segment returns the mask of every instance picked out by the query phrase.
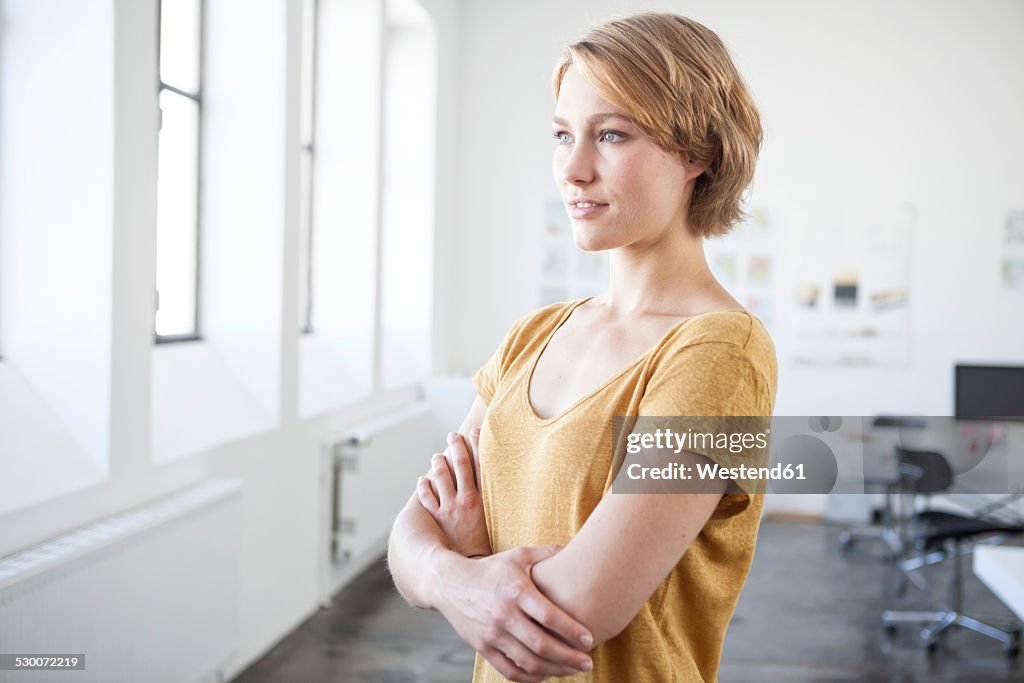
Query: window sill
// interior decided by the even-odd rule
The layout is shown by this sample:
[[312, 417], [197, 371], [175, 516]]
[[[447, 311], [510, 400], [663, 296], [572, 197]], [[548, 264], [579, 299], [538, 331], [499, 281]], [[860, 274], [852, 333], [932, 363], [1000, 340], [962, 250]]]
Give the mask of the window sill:
[[260, 407], [258, 400], [247, 391], [217, 352], [204, 342], [185, 342], [172, 344], [155, 345], [152, 350], [151, 425], [151, 451], [153, 463], [163, 463], [212, 449], [239, 439], [273, 429], [277, 421]]
[[[299, 346], [299, 402], [298, 411], [300, 419], [309, 419], [326, 413], [340, 410], [372, 395], [372, 377], [368, 367], [354, 367], [352, 362], [347, 362], [340, 350], [343, 346], [343, 342], [332, 340], [325, 336], [313, 333], [301, 335]], [[369, 350], [357, 353], [350, 342], [348, 356], [355, 358], [370, 358]]]
[[4, 475], [0, 478], [0, 515], [43, 502], [98, 484], [107, 478], [107, 469], [98, 465], [86, 452], [23, 377], [8, 362], [0, 363], [0, 413], [5, 417], [0, 422], [0, 468]]

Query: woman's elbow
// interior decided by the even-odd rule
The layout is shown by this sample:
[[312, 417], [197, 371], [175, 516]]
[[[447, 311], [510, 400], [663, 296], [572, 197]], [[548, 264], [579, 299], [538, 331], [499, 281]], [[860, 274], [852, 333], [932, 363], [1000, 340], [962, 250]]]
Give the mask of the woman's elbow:
[[406, 555], [406, 550], [403, 546], [407, 531], [405, 528], [408, 511], [408, 506], [398, 514], [389, 533], [386, 556], [386, 564], [388, 572], [396, 589], [409, 605], [418, 608], [425, 608], [421, 601], [417, 599], [415, 588], [405, 570], [409, 563], [409, 559]]
[[589, 589], [580, 583], [566, 582], [563, 586], [555, 589], [548, 597], [589, 631], [594, 638], [594, 647], [615, 637], [625, 630], [635, 615], [625, 614], [621, 606], [599, 597], [602, 591]]
[[624, 631], [632, 620], [632, 618], [625, 618], [596, 608], [593, 614], [585, 614], [583, 622], [593, 635], [595, 646], [612, 639]]

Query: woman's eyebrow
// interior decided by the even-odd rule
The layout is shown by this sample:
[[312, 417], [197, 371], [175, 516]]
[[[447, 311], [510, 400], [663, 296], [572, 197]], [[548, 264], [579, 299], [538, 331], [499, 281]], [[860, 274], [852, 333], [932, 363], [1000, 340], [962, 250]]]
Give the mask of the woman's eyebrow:
[[[611, 112], [607, 113], [601, 113], [593, 115], [588, 120], [588, 124], [593, 125], [602, 122], [610, 118], [618, 118], [628, 123], [632, 123], [631, 119], [622, 114]], [[556, 116], [552, 120], [553, 123], [564, 126], [569, 126], [569, 122], [564, 119]]]

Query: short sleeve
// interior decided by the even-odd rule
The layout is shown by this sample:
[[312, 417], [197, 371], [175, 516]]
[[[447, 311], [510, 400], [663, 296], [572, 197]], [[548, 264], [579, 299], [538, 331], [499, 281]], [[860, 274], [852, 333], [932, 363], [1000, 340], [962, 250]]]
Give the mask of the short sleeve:
[[640, 404], [640, 414], [658, 416], [771, 416], [770, 391], [765, 377], [756, 360], [740, 346], [726, 342], [704, 342], [682, 348], [661, 362], [648, 382]]
[[500, 346], [491, 356], [482, 367], [480, 367], [473, 377], [473, 382], [479, 395], [489, 406], [492, 400], [501, 376], [501, 367], [502, 349]]
[[[673, 418], [707, 417], [696, 423], [710, 431], [756, 433], [764, 431], [770, 424], [773, 391], [757, 359], [741, 346], [728, 342], [703, 342], [681, 348], [660, 362], [648, 382], [639, 407], [640, 416], [661, 416], [666, 419], [647, 423], [671, 425]], [[732, 482], [710, 519], [723, 519], [738, 514], [750, 506], [752, 494], [764, 493], [765, 481], [755, 479], [739, 479]], [[741, 464], [751, 467], [767, 466], [767, 449], [754, 449], [738, 452], [714, 448], [689, 450], [707, 456], [722, 467], [735, 467]]]
[[473, 376], [473, 382], [476, 388], [477, 392], [486, 404], [490, 405], [500, 383], [508, 370], [513, 358], [513, 350], [528, 321], [535, 314], [530, 314], [521, 318], [516, 322], [505, 336], [501, 343], [484, 364]]

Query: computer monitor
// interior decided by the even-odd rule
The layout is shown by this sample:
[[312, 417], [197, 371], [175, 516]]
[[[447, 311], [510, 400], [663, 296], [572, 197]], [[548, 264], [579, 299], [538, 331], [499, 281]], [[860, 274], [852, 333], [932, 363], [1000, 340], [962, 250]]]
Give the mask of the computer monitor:
[[1024, 366], [997, 366], [956, 364], [955, 369], [955, 416], [959, 419], [1010, 420], [1024, 421]]

